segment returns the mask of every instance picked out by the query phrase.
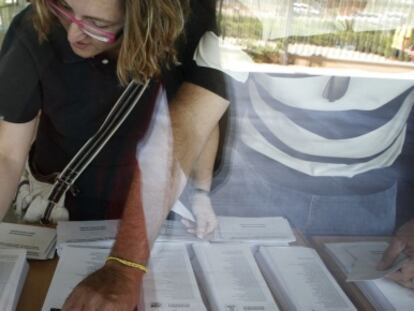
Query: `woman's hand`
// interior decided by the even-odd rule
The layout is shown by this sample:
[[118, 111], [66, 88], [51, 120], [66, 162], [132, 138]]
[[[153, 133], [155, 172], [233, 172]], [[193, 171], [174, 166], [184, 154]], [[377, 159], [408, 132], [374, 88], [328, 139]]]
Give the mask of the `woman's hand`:
[[378, 265], [378, 269], [383, 270], [388, 269], [403, 251], [409, 258], [409, 260], [403, 264], [403, 265], [399, 270], [388, 275], [387, 278], [391, 279], [403, 286], [409, 288], [414, 289], [414, 218], [408, 222], [399, 229], [396, 234], [393, 238], [389, 246], [386, 250], [381, 261]]

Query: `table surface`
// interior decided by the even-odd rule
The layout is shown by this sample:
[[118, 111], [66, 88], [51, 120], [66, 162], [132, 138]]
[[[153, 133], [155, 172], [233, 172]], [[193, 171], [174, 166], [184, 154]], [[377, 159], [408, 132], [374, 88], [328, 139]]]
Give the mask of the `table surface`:
[[45, 298], [56, 267], [58, 260], [56, 256], [54, 259], [50, 260], [40, 261], [42, 260], [29, 260], [29, 271], [24, 285], [22, 291], [16, 310], [19, 311], [34, 311], [41, 310]]

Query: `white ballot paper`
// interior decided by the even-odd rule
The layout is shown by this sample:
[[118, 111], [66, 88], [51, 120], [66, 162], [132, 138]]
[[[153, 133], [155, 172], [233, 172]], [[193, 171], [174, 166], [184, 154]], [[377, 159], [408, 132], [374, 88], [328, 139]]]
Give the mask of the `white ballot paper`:
[[325, 266], [314, 249], [303, 247], [265, 247], [260, 247], [256, 255], [257, 261], [270, 288], [280, 304], [283, 310], [300, 310], [337, 311], [356, 310], [356, 309]]
[[381, 271], [376, 269], [376, 267], [383, 255], [385, 250], [388, 246], [388, 242], [382, 241], [384, 242], [368, 242], [346, 243], [342, 244], [346, 252], [350, 254], [354, 259], [347, 275], [347, 281], [358, 281], [379, 279], [384, 277], [384, 276], [401, 268], [404, 263], [409, 259], [405, 254], [400, 254], [393, 264], [389, 269]]
[[60, 258], [53, 277], [43, 306], [42, 311], [50, 311], [53, 309], [61, 309], [66, 299], [76, 285], [86, 277], [86, 276], [100, 268], [105, 262], [106, 258], [110, 252], [110, 248], [97, 248], [79, 247], [64, 245], [63, 244]]
[[213, 241], [218, 242], [247, 242], [260, 244], [287, 245], [291, 242], [295, 242], [296, 238], [286, 218], [280, 217], [228, 217], [220, 216], [218, 219], [219, 224], [214, 236]]
[[[58, 254], [60, 254], [61, 247], [66, 244], [74, 245], [97, 246], [106, 246], [110, 247], [113, 243], [116, 237], [119, 221], [120, 220], [102, 220], [100, 221], [77, 221], [59, 222], [57, 228], [57, 246]], [[188, 233], [186, 228], [180, 221], [170, 220], [166, 220], [161, 227], [157, 242], [201, 242], [194, 234]]]
[[15, 310], [29, 268], [26, 259], [26, 250], [22, 249], [0, 249], [0, 310], [5, 311], [11, 311]]
[[[71, 244], [77, 244], [86, 242], [90, 242], [110, 240], [115, 240], [117, 232], [118, 232], [119, 220], [101, 220], [97, 221], [62, 221], [58, 222], [56, 230], [57, 230], [57, 243], [56, 248], [59, 250], [64, 243]], [[186, 235], [186, 240], [189, 236], [191, 240], [197, 240], [193, 235], [186, 232], [185, 227], [181, 224], [174, 224], [170, 221], [168, 221], [161, 227], [161, 234], [169, 236], [166, 240], [170, 240], [171, 235], [176, 235], [179, 239], [185, 235]], [[173, 211], [182, 217], [193, 221], [195, 220], [190, 211], [179, 201], [177, 201], [172, 208]]]
[[196, 221], [193, 214], [192, 213], [180, 200], [177, 200], [173, 206], [171, 210], [172, 211], [181, 216], [182, 218], [187, 219], [194, 222]]
[[193, 244], [194, 256], [194, 270], [198, 278], [207, 298], [209, 306], [209, 310], [216, 311], [241, 310], [253, 310], [272, 311], [279, 310], [266, 283], [261, 274], [248, 245], [238, 244]]
[[[205, 311], [205, 309], [191, 266], [188, 254], [184, 245], [164, 243], [155, 243], [151, 255], [149, 266], [149, 272], [144, 276], [143, 283], [143, 295], [139, 311], [155, 310], [162, 311], [182, 311], [186, 310], [195, 311]], [[65, 300], [76, 285], [88, 275], [101, 267], [104, 263], [110, 251], [110, 248], [100, 247], [88, 247], [92, 242], [88, 242], [75, 245], [66, 244], [62, 245], [61, 255], [42, 309], [44, 311], [49, 311], [52, 309], [60, 309], [63, 305]]]
[[[385, 279], [377, 279], [373, 280], [356, 281], [355, 283], [361, 290], [375, 308], [376, 310], [385, 311], [391, 311], [395, 310], [402, 311], [412, 311], [414, 304], [414, 291], [403, 287], [392, 281]], [[380, 241], [376, 242], [369, 242], [353, 242], [331, 243], [326, 243], [325, 245], [329, 254], [334, 258], [346, 275], [350, 273], [354, 266], [356, 261], [360, 260], [359, 256], [363, 256], [366, 258], [372, 256], [371, 261], [376, 255], [372, 254], [375, 252], [382, 253], [386, 248], [389, 243]]]
[[27, 257], [31, 259], [36, 259], [41, 260], [53, 258], [56, 244], [56, 231], [55, 229], [29, 225], [6, 223], [0, 223], [0, 248], [19, 248], [27, 250]]
[[[193, 243], [209, 241], [212, 242], [240, 242], [254, 244], [258, 244], [285, 245], [296, 240], [295, 236], [287, 220], [282, 217], [261, 217], [257, 218], [247, 217], [218, 217], [219, 224], [217, 230], [202, 240], [196, 237], [194, 234], [187, 232], [187, 228], [179, 221], [175, 220], [167, 220], [162, 224], [159, 234], [157, 238], [157, 242], [176, 242]], [[113, 242], [116, 236], [119, 220], [103, 220], [101, 221], [79, 221], [59, 222], [57, 228], [57, 248], [59, 254], [61, 245], [65, 244], [78, 244], [87, 242], [106, 241], [104, 240]]]
[[103, 220], [101, 221], [66, 221], [58, 222], [56, 230], [57, 230], [57, 245], [56, 247], [59, 254], [61, 247], [65, 244], [76, 244], [88, 242], [108, 241], [113, 241], [115, 238], [118, 230], [119, 220]]
[[150, 255], [149, 272], [144, 276], [143, 287], [143, 297], [140, 310], [151, 311], [151, 310], [162, 311], [206, 311], [205, 307], [200, 294], [185, 245], [174, 243], [155, 243]]
[[162, 225], [157, 241], [180, 242], [192, 242], [192, 243], [204, 241], [230, 243], [266, 244], [275, 245], [287, 245], [296, 240], [295, 236], [288, 222], [285, 218], [281, 217], [230, 217], [218, 216], [218, 226], [214, 233], [209, 235], [202, 240], [196, 237], [194, 234], [188, 233], [186, 228], [180, 221], [168, 220]]
[[204, 240], [199, 239], [196, 235], [188, 232], [186, 227], [180, 221], [174, 220], [166, 220], [162, 225], [158, 236], [156, 242], [176, 242], [191, 243], [195, 243], [207, 241], [212, 237], [208, 237]]

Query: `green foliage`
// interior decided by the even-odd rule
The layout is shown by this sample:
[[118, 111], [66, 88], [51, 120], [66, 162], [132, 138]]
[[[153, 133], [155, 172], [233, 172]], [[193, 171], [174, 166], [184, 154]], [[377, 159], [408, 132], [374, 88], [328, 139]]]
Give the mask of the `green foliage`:
[[[352, 30], [352, 25], [345, 27], [343, 31], [339, 31], [333, 32], [329, 29], [323, 27], [329, 27], [329, 24], [317, 23], [313, 24], [312, 27], [323, 29], [330, 33], [317, 35], [305, 36], [293, 36], [286, 39], [278, 39], [265, 42], [262, 41], [262, 23], [255, 17], [234, 13], [234, 14], [222, 14], [220, 24], [223, 36], [238, 40], [245, 48], [246, 52], [252, 56], [255, 61], [260, 62], [278, 62], [280, 53], [282, 52], [286, 43], [300, 43], [326, 47], [333, 47], [346, 50], [352, 50], [365, 53], [371, 53], [389, 58], [393, 56], [393, 50], [391, 47], [394, 31], [372, 31], [356, 32]], [[306, 29], [311, 24], [303, 24], [307, 21], [297, 18], [292, 25], [296, 29]], [[399, 59], [402, 61], [409, 61], [409, 56], [404, 52]], [[414, 35], [411, 42], [414, 46]]]
[[262, 26], [260, 22], [257, 18], [253, 17], [237, 15], [223, 15], [220, 24], [220, 28], [224, 37], [232, 37], [241, 39], [245, 39], [260, 40], [262, 37]]
[[282, 49], [283, 45], [282, 42], [277, 42], [276, 44], [271, 47], [269, 46], [262, 47], [255, 45], [248, 45], [245, 49], [244, 51], [251, 56], [253, 60], [257, 63], [279, 63], [280, 61], [280, 53], [284, 50]]

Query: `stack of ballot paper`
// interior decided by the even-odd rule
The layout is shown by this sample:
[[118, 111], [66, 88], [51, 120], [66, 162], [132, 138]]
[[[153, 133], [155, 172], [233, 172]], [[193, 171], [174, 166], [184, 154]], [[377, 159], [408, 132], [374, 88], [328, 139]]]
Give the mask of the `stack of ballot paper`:
[[76, 243], [81, 242], [92, 241], [107, 240], [114, 239], [116, 235], [118, 230], [119, 220], [105, 220], [103, 221], [64, 221], [58, 222], [57, 229], [57, 244], [59, 245], [63, 243]]
[[[152, 250], [148, 268], [149, 272], [144, 276], [142, 288], [143, 288], [139, 311], [151, 311], [155, 310], [162, 311], [206, 311], [198, 288], [185, 245], [161, 243], [155, 243]], [[89, 274], [98, 269], [103, 265], [110, 251], [110, 248], [100, 247], [86, 247], [83, 243], [77, 246], [66, 244], [62, 246], [61, 256], [46, 297], [42, 310], [47, 311], [54, 309], [59, 309], [63, 306], [64, 302], [74, 287]]]
[[[57, 229], [57, 243], [56, 247], [59, 255], [61, 249], [64, 244], [73, 244], [86, 243], [90, 246], [101, 246], [105, 247], [113, 244], [118, 230], [119, 220], [105, 220], [103, 221], [70, 221], [58, 222]], [[197, 240], [194, 235], [190, 234], [186, 231], [181, 223], [177, 222], [172, 222], [166, 221], [161, 229], [160, 236], [164, 233], [169, 236], [172, 229], [177, 235], [178, 240], [181, 233], [185, 233], [184, 239], [190, 238], [193, 242]], [[177, 201], [172, 208], [172, 211], [184, 218], [194, 222], [194, 218], [190, 211], [179, 201]], [[178, 227], [175, 223], [179, 225]]]
[[212, 241], [217, 242], [245, 242], [255, 244], [287, 245], [296, 240], [294, 233], [286, 218], [280, 217], [218, 217], [218, 227], [215, 232]]
[[57, 242], [56, 247], [59, 255], [64, 244], [71, 244], [88, 243], [85, 245], [96, 246], [102, 246], [111, 247], [118, 231], [119, 220], [104, 220], [100, 221], [66, 221], [58, 222], [56, 230], [57, 230]]
[[194, 274], [186, 247], [182, 244], [159, 243], [155, 243], [151, 253], [149, 265], [149, 271], [145, 276], [143, 282], [143, 297], [140, 310], [149, 311], [153, 310], [162, 311], [179, 311], [183, 310], [194, 311], [206, 311]]
[[399, 257], [393, 267], [386, 271], [377, 271], [376, 267], [389, 243], [382, 241], [366, 241], [364, 242], [325, 243], [325, 246], [329, 254], [333, 257], [347, 277], [348, 281], [354, 281], [375, 308], [377, 310], [390, 311], [394, 310], [403, 311], [412, 311], [414, 308], [414, 291], [403, 287], [392, 281], [382, 278], [388, 273], [399, 269], [406, 259], [405, 255]]
[[[282, 217], [262, 217], [258, 218], [246, 217], [218, 217], [218, 227], [214, 233], [207, 237], [204, 241], [217, 242], [247, 243], [254, 244], [287, 245], [296, 240], [295, 236], [287, 220]], [[106, 245], [109, 241], [113, 242], [116, 236], [119, 220], [105, 220], [103, 221], [85, 221], [59, 222], [57, 228], [57, 245], [58, 253], [60, 248], [64, 243], [71, 244], [76, 244], [95, 241], [93, 242], [104, 241], [102, 243]], [[202, 241], [193, 234], [187, 232], [186, 228], [180, 221], [172, 220], [167, 220], [163, 224], [156, 242], [175, 242], [194, 243]]]
[[266, 247], [260, 247], [256, 255], [257, 261], [269, 286], [283, 310], [304, 310], [335, 311], [356, 310], [355, 308], [325, 266], [314, 249], [303, 247]]
[[[58, 222], [57, 229], [57, 246], [58, 252], [61, 247], [66, 244], [74, 244], [87, 243], [87, 245], [108, 245], [108, 241], [114, 241], [118, 230], [119, 220], [103, 220], [99, 221], [70, 221]], [[160, 229], [160, 233], [157, 241], [181, 241], [196, 242], [200, 240], [192, 234], [188, 233], [185, 226], [180, 221], [166, 220]]]
[[[81, 221], [59, 222], [57, 226], [57, 250], [59, 255], [61, 248], [65, 245], [77, 245], [110, 247], [115, 240], [119, 223], [119, 220], [103, 220], [101, 221]], [[165, 241], [176, 242], [196, 242], [200, 241], [195, 235], [188, 233], [185, 227], [181, 222], [172, 220], [165, 221], [160, 229], [160, 233], [157, 242]]]
[[76, 285], [88, 275], [103, 266], [103, 265], [111, 249], [107, 248], [76, 247], [68, 245], [63, 245], [62, 248], [60, 258], [53, 277], [43, 306], [41, 311], [50, 311], [56, 309], [61, 309], [66, 299]]
[[28, 272], [28, 264], [26, 260], [26, 250], [20, 249], [0, 249], [0, 310], [5, 311], [11, 311], [16, 309], [18, 299], [19, 299], [22, 288]]
[[212, 235], [209, 236], [204, 240], [199, 239], [195, 234], [188, 232], [186, 227], [180, 221], [174, 220], [166, 220], [161, 226], [159, 234], [157, 238], [157, 242], [168, 242], [197, 243], [205, 241], [212, 239]]
[[253, 310], [272, 311], [279, 310], [265, 281], [256, 263], [249, 246], [241, 244], [199, 244], [192, 244], [194, 255], [194, 270], [206, 297], [208, 302], [209, 310], [216, 311], [241, 310]]
[[27, 257], [30, 259], [36, 259], [41, 260], [50, 259], [54, 257], [56, 242], [56, 229], [28, 225], [7, 223], [0, 223], [0, 248], [19, 248], [27, 250]]
[[[243, 243], [265, 245], [286, 245], [297, 240], [288, 222], [285, 218], [281, 217], [230, 217], [218, 216], [218, 228], [211, 235], [206, 237], [206, 241], [221, 243]], [[170, 220], [165, 222], [160, 231], [157, 241], [182, 242], [194, 243], [201, 241], [195, 235], [187, 232], [186, 228], [181, 222]]]

